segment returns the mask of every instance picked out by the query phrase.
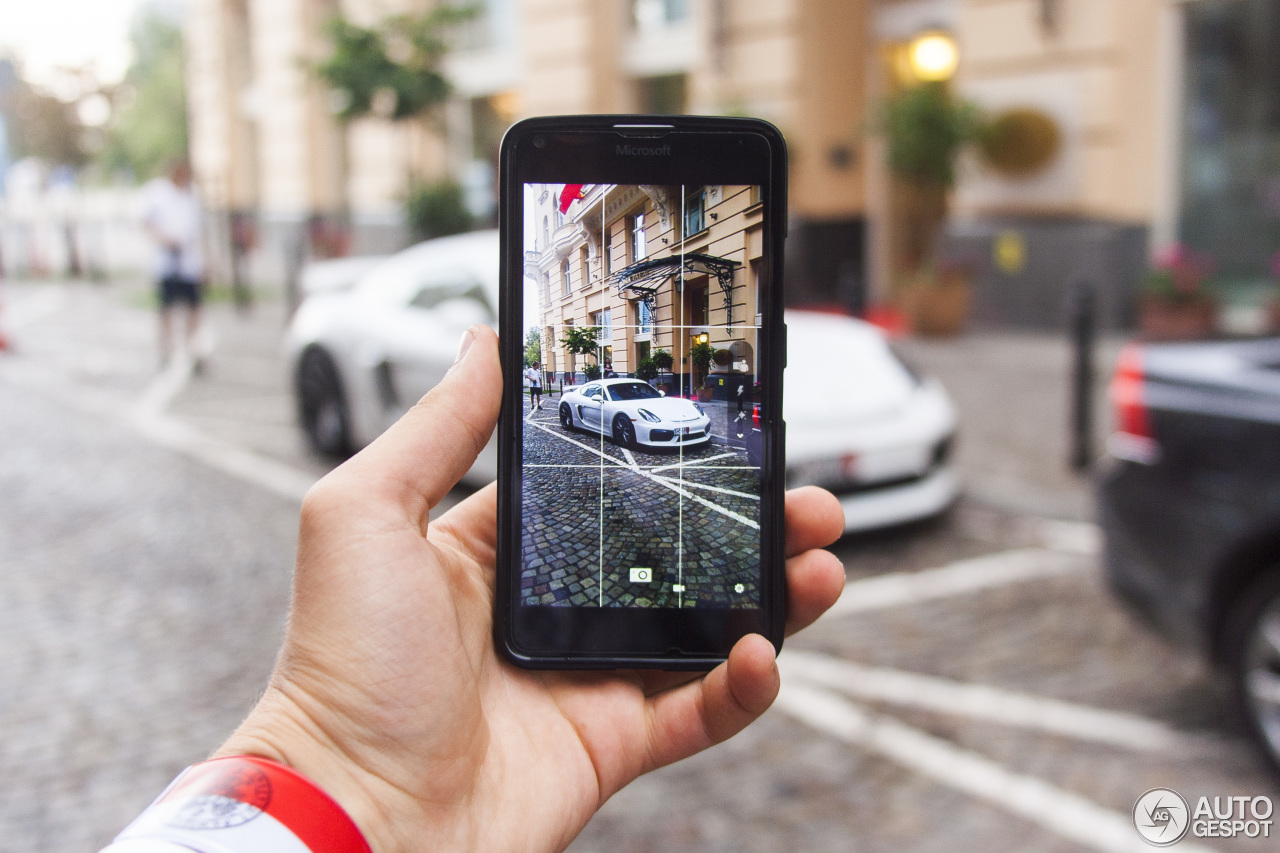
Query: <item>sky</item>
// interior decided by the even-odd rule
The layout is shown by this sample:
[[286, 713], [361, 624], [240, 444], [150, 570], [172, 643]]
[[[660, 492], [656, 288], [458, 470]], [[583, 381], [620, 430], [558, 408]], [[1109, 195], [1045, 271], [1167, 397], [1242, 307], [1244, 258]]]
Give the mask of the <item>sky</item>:
[[[127, 36], [133, 16], [146, 0], [0, 0], [0, 53], [18, 60], [22, 74], [27, 80], [67, 99], [78, 93], [66, 91], [58, 69], [66, 67], [90, 67], [101, 84], [119, 82], [133, 57]], [[162, 5], [174, 6], [172, 0]]]

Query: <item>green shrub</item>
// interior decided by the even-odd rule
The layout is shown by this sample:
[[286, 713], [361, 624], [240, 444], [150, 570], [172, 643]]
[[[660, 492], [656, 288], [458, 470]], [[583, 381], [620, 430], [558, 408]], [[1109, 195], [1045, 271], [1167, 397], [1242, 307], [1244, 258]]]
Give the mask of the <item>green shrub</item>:
[[418, 185], [411, 190], [405, 202], [406, 215], [410, 226], [416, 238], [422, 240], [453, 235], [471, 230], [475, 225], [474, 218], [466, 206], [462, 186], [454, 181], [446, 180], [437, 183]]

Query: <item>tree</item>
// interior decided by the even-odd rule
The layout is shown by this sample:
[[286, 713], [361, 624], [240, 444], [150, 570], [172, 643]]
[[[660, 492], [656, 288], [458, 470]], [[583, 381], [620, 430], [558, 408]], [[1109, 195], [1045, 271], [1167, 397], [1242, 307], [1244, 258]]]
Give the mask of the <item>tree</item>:
[[661, 371], [670, 371], [675, 363], [672, 354], [667, 350], [663, 348], [659, 348], [653, 353], [652, 358], [653, 363], [656, 368]]
[[123, 82], [111, 98], [118, 110], [107, 130], [107, 141], [100, 155], [101, 162], [110, 171], [126, 170], [140, 178], [149, 177], [161, 171], [168, 162], [187, 157], [189, 148], [184, 46], [180, 24], [167, 15], [152, 9], [141, 14], [134, 22], [130, 35], [135, 58]]
[[541, 339], [538, 328], [530, 328], [527, 332], [523, 363], [526, 368], [531, 367], [535, 364], [541, 364]]
[[590, 355], [599, 363], [599, 351], [598, 338], [601, 331], [600, 327], [585, 327], [567, 326], [564, 331], [564, 336], [559, 341], [569, 353], [576, 355]]
[[452, 89], [439, 67], [448, 49], [446, 37], [449, 29], [476, 14], [476, 7], [445, 4], [425, 13], [392, 15], [373, 27], [364, 27], [341, 18], [334, 18], [325, 25], [325, 32], [333, 47], [330, 55], [315, 67], [315, 72], [334, 90], [338, 118], [346, 121], [373, 113], [395, 121], [425, 114], [447, 99]]

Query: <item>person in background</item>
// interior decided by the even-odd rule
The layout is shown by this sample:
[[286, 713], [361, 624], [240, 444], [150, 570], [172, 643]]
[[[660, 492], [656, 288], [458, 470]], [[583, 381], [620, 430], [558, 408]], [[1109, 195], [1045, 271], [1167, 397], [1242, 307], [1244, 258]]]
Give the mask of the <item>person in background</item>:
[[[434, 519], [430, 513], [471, 465], [495, 428], [503, 392], [496, 333], [487, 325], [465, 332], [456, 362], [438, 386], [379, 438], [315, 485], [303, 501], [292, 604], [274, 673], [257, 706], [211, 759], [191, 766], [106, 849], [111, 853], [344, 853], [411, 851], [549, 851], [565, 849], [605, 801], [638, 776], [701, 751], [734, 735], [767, 710], [781, 686], [772, 644], [758, 634], [741, 638], [726, 661], [708, 673], [530, 671], [516, 668], [497, 655], [492, 632], [498, 490], [492, 483]], [[785, 511], [788, 634], [809, 625], [839, 597], [846, 579], [840, 561], [822, 549], [844, 531], [840, 504], [831, 494], [809, 486], [788, 492]]]
[[198, 371], [202, 354], [199, 350], [200, 310], [205, 269], [202, 247], [202, 212], [199, 196], [193, 184], [191, 166], [182, 159], [171, 162], [166, 175], [149, 181], [142, 189], [142, 219], [145, 229], [156, 245], [153, 269], [157, 282], [160, 320], [159, 339], [161, 367], [167, 366], [174, 354], [174, 314], [180, 304], [185, 310], [185, 349]]
[[525, 377], [530, 384], [529, 387], [531, 411], [542, 409], [542, 376], [539, 362], [535, 362], [525, 370]]

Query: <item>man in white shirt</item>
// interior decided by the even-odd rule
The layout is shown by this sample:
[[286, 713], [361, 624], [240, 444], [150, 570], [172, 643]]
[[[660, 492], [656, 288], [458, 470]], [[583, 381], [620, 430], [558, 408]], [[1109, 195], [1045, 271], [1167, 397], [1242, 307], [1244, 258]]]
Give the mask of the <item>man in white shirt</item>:
[[202, 245], [202, 213], [199, 197], [193, 185], [191, 167], [184, 159], [172, 163], [166, 176], [151, 180], [142, 188], [142, 222], [157, 246], [152, 268], [157, 282], [160, 310], [160, 347], [162, 364], [167, 364], [173, 353], [172, 317], [176, 306], [183, 303], [186, 313], [186, 349], [194, 354], [200, 323], [201, 290], [205, 273]]
[[542, 393], [542, 381], [540, 367], [540, 363], [536, 362], [525, 370], [525, 376], [530, 384], [529, 390], [530, 394], [531, 410], [540, 410], [542, 405], [541, 397]]

